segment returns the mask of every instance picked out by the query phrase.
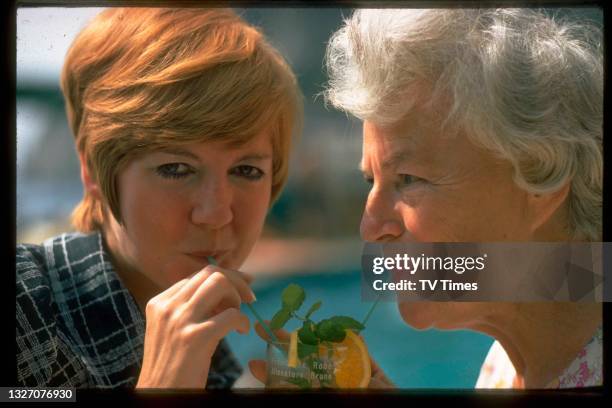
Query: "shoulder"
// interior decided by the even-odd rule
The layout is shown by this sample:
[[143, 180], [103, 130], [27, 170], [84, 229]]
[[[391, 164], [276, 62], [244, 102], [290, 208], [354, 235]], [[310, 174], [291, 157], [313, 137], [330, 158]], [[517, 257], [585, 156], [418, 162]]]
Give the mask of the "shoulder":
[[574, 360], [563, 372], [559, 377], [559, 388], [572, 388], [602, 386], [603, 380], [603, 327], [599, 326], [590, 341], [584, 347]]
[[39, 271], [45, 267], [44, 247], [42, 245], [24, 244], [19, 244], [16, 248], [16, 262], [17, 276], [20, 277], [27, 278], [28, 273]]
[[40, 322], [48, 319], [48, 314], [52, 301], [52, 293], [47, 271], [47, 267], [44, 252], [44, 248], [42, 245], [22, 244], [17, 246], [16, 251], [16, 291], [17, 313], [18, 322], [19, 324], [20, 312], [24, 318], [36, 317]]
[[[16, 248], [16, 276], [17, 304], [26, 307], [39, 315], [47, 313], [52, 302], [52, 294], [62, 290], [61, 283], [57, 278], [58, 273], [69, 268], [73, 257], [68, 253], [74, 253], [76, 248], [83, 247], [79, 252], [91, 252], [87, 245], [96, 235], [87, 235], [79, 233], [67, 233], [47, 239], [41, 245], [27, 244], [19, 244]], [[34, 310], [40, 306], [45, 307], [45, 310]], [[68, 252], [67, 248], [69, 245], [73, 247]]]
[[142, 357], [145, 326], [144, 318], [127, 290], [122, 284], [105, 249], [104, 238], [100, 232], [90, 234], [70, 233], [47, 239], [42, 245], [20, 245], [17, 250], [17, 284], [18, 288], [17, 309], [18, 378], [21, 386], [38, 386], [111, 387], [130, 386], [134, 384]]
[[58, 309], [54, 291], [54, 283], [49, 271], [55, 267], [50, 262], [50, 252], [57, 237], [49, 240], [41, 245], [21, 244], [16, 247], [16, 330], [18, 382], [23, 386], [49, 386], [72, 385], [82, 381], [78, 368], [80, 364], [77, 357], [70, 350], [68, 343], [58, 328]]

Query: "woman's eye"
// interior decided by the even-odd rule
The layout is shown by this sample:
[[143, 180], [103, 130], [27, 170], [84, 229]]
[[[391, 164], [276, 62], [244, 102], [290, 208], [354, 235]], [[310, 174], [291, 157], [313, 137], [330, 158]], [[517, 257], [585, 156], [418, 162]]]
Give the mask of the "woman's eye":
[[399, 184], [403, 187], [409, 186], [417, 182], [422, 181], [424, 180], [420, 178], [412, 175], [406, 174], [400, 174], [398, 175], [399, 179]]
[[264, 176], [264, 172], [260, 169], [256, 167], [248, 165], [241, 165], [232, 169], [231, 173], [239, 177], [244, 178], [248, 180], [259, 180]]
[[160, 176], [164, 178], [168, 178], [177, 179], [185, 177], [192, 173], [193, 171], [189, 165], [182, 163], [169, 163], [157, 167], [156, 171]]

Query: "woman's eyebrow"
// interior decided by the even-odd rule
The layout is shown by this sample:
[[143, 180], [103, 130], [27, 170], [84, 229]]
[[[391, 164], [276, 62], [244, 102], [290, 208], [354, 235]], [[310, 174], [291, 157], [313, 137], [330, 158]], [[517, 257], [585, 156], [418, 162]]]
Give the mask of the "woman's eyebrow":
[[[392, 169], [396, 167], [403, 162], [415, 157], [410, 151], [405, 150], [401, 150], [394, 153], [390, 155], [382, 161], [381, 168], [384, 170], [388, 170]], [[363, 173], [368, 173], [370, 170], [368, 166], [362, 160], [359, 164], [359, 170]]]
[[400, 164], [405, 161], [412, 159], [415, 156], [408, 150], [405, 149], [395, 152], [388, 157], [384, 160], [381, 167], [385, 170], [389, 170], [395, 168]]
[[199, 160], [199, 157], [195, 154], [187, 150], [183, 149], [179, 147], [167, 146], [169, 147], [163, 147], [156, 150], [157, 152], [175, 155], [188, 157], [193, 159], [195, 160]]
[[[179, 147], [169, 146], [167, 147], [162, 147], [156, 150], [157, 152], [175, 155], [188, 157], [197, 160], [201, 160], [198, 156], [188, 150]], [[262, 161], [266, 160], [271, 159], [272, 156], [270, 154], [250, 153], [240, 157], [235, 161]]]
[[250, 153], [240, 157], [237, 161], [262, 161], [267, 160], [272, 158], [273, 157], [269, 154]]

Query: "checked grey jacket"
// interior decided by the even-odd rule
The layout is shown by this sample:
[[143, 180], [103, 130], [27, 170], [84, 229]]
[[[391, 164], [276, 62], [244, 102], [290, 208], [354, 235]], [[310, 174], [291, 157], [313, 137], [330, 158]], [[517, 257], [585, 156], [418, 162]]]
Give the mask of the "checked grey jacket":
[[[53, 387], [100, 388], [135, 387], [142, 362], [144, 346], [145, 320], [133, 297], [123, 285], [116, 273], [104, 248], [102, 235], [98, 232], [90, 234], [70, 233], [48, 239], [41, 245], [22, 244], [17, 246], [16, 269], [16, 330], [18, 382], [21, 387]], [[243, 371], [223, 339], [213, 355], [206, 389], [230, 388]]]

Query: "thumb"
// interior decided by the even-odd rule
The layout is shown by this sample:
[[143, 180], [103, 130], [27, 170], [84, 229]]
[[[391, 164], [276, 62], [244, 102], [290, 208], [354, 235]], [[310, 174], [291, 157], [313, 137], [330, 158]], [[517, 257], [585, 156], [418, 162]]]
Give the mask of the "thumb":
[[258, 380], [264, 384], [266, 384], [267, 378], [267, 363], [263, 360], [252, 360], [248, 362], [249, 368], [254, 377]]

